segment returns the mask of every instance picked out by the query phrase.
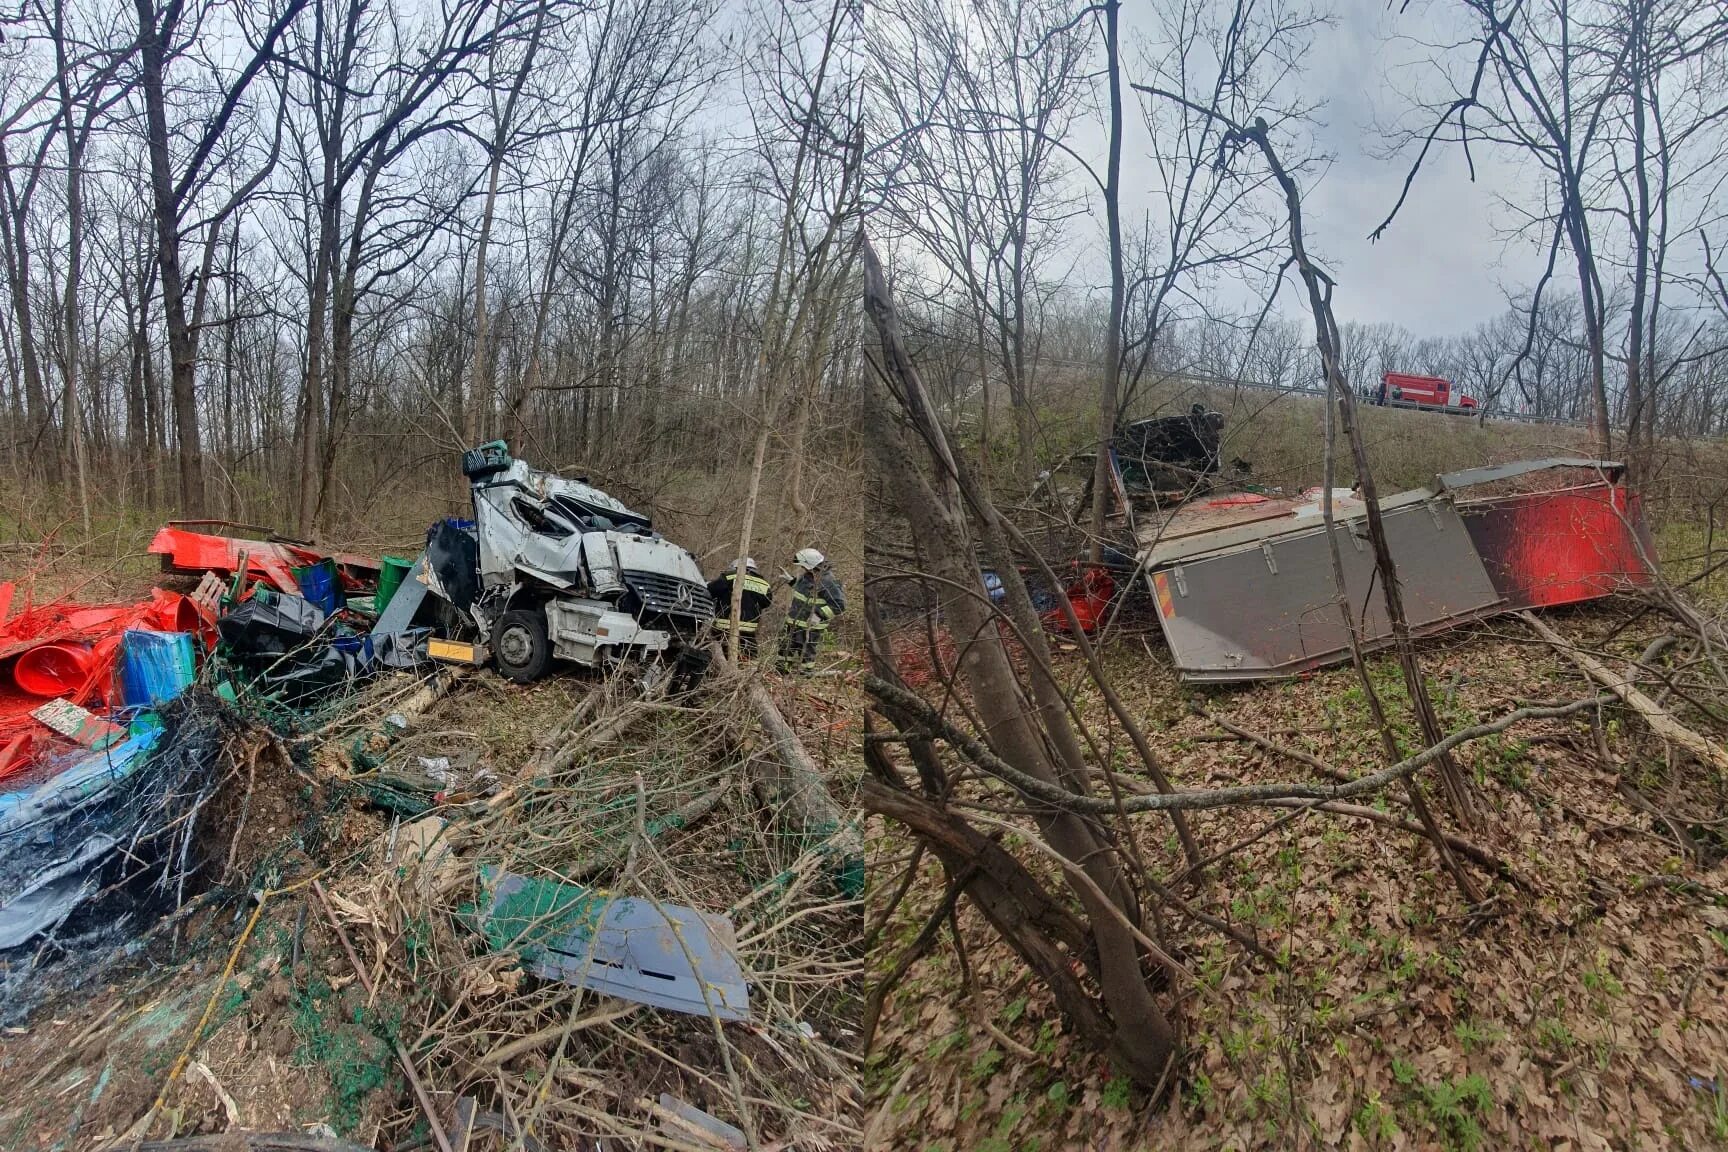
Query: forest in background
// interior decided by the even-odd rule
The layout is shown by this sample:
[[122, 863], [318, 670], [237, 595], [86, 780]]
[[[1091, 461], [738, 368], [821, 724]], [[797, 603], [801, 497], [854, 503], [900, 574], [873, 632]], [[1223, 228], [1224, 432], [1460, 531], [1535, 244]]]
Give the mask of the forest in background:
[[[869, 225], [887, 260], [905, 324], [935, 393], [975, 414], [983, 436], [1014, 444], [1028, 484], [1042, 423], [1051, 408], [1096, 407], [1099, 387], [1064, 382], [1103, 376], [1105, 407], [1138, 415], [1172, 398], [1162, 383], [1196, 378], [1314, 389], [1323, 381], [1274, 175], [1239, 162], [1256, 117], [1305, 195], [1331, 174], [1317, 126], [1332, 113], [1315, 95], [1320, 30], [1362, 14], [1311, 4], [1210, 3], [1084, 8], [1059, 0], [884, 0], [868, 26], [876, 182], [885, 190]], [[1480, 289], [1505, 299], [1504, 311], [1466, 331], [1420, 330], [1339, 316], [1338, 351], [1344, 379], [1366, 396], [1387, 370], [1442, 375], [1495, 411], [1587, 423], [1603, 456], [1648, 454], [1659, 437], [1713, 437], [1728, 431], [1728, 223], [1721, 194], [1728, 150], [1721, 100], [1728, 36], [1708, 6], [1661, 0], [1516, 6], [1468, 0], [1408, 10], [1402, 48], [1361, 66], [1366, 88], [1383, 91], [1391, 122], [1369, 146], [1408, 179], [1401, 197], [1344, 226], [1365, 235], [1434, 225], [1405, 211], [1405, 199], [1446, 149], [1500, 160], [1517, 178], [1493, 184], [1503, 247], [1539, 254], [1540, 276], [1508, 284], [1484, 267]]]
[[0, 44], [0, 245], [9, 289], [0, 322], [0, 463], [20, 521], [6, 531], [33, 540], [54, 524], [141, 508], [273, 524], [303, 536], [436, 512], [460, 499], [459, 451], [498, 436], [542, 466], [577, 468], [637, 501], [723, 473], [736, 477], [720, 502], [728, 535], [747, 534], [761, 494], [787, 532], [810, 526], [812, 498], [832, 500], [836, 465], [856, 456], [857, 317], [849, 230], [857, 208], [860, 130], [855, 3], [676, 4], [665, 0], [454, 0], [436, 6], [321, 0], [238, 6], [213, 0], [58, 0], [21, 6]]

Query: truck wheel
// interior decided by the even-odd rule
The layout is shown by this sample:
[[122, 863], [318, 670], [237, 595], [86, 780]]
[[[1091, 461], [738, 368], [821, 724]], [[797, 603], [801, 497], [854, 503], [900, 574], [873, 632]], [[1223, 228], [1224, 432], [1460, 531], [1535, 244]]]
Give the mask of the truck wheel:
[[539, 608], [529, 609], [513, 609], [502, 614], [495, 623], [492, 633], [491, 644], [494, 663], [500, 673], [516, 683], [529, 683], [544, 674], [550, 662], [551, 650], [545, 616]]

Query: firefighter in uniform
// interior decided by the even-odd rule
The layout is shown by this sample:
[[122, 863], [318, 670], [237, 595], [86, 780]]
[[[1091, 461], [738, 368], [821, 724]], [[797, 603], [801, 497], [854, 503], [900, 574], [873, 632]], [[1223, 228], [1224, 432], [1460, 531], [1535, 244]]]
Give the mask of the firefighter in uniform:
[[772, 589], [768, 581], [760, 576], [754, 558], [746, 557], [734, 562], [729, 569], [709, 583], [708, 590], [715, 604], [716, 615], [714, 626], [724, 636], [731, 628], [731, 609], [734, 585], [741, 573], [743, 577], [743, 589], [740, 607], [738, 646], [740, 658], [752, 658], [757, 654], [759, 619], [772, 602]]
[[785, 671], [797, 670], [806, 674], [814, 670], [816, 652], [833, 619], [845, 610], [842, 588], [822, 553], [811, 547], [797, 551], [793, 572], [787, 575], [792, 600], [786, 620], [786, 634], [780, 656], [780, 668]]

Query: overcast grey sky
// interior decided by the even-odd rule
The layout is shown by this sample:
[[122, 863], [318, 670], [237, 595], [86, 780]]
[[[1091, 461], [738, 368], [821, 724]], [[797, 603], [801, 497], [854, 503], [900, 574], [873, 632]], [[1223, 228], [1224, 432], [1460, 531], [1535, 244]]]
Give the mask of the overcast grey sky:
[[[1366, 237], [1396, 202], [1409, 159], [1384, 157], [1384, 128], [1408, 111], [1416, 88], [1435, 81], [1426, 44], [1442, 39], [1442, 21], [1459, 6], [1448, 0], [1433, 0], [1404, 12], [1389, 11], [1382, 0], [1329, 0], [1334, 22], [1315, 31], [1301, 91], [1323, 105], [1311, 127], [1318, 148], [1333, 158], [1321, 177], [1308, 183], [1304, 206], [1310, 246], [1339, 281], [1334, 300], [1340, 320], [1397, 322], [1420, 336], [1460, 333], [1506, 309], [1506, 289], [1534, 283], [1546, 253], [1503, 236], [1508, 216], [1495, 194], [1518, 193], [1521, 176], [1505, 159], [1477, 150], [1477, 179], [1473, 184], [1462, 153], [1451, 145], [1432, 153], [1389, 234], [1375, 244]], [[1147, 160], [1135, 154], [1132, 124], [1124, 161], [1128, 213], [1133, 195], [1148, 195]], [[1286, 285], [1281, 313], [1305, 315], [1293, 281]], [[1127, 0], [1123, 9], [1126, 26], [1133, 27], [1135, 8], [1158, 0]]]
[[1477, 179], [1473, 184], [1463, 154], [1455, 145], [1432, 155], [1389, 233], [1375, 244], [1366, 237], [1396, 202], [1409, 159], [1377, 156], [1380, 129], [1409, 107], [1410, 94], [1428, 74], [1425, 49], [1410, 41], [1437, 42], [1443, 2], [1398, 13], [1377, 0], [1336, 0], [1336, 23], [1318, 31], [1308, 73], [1312, 92], [1326, 101], [1325, 122], [1315, 132], [1322, 149], [1336, 158], [1309, 198], [1310, 228], [1339, 282], [1335, 299], [1341, 319], [1396, 322], [1421, 335], [1459, 332], [1506, 309], [1504, 286], [1526, 286], [1540, 275], [1545, 252], [1506, 237], [1507, 213], [1494, 196], [1517, 193], [1523, 176], [1506, 159], [1485, 149], [1476, 151]]

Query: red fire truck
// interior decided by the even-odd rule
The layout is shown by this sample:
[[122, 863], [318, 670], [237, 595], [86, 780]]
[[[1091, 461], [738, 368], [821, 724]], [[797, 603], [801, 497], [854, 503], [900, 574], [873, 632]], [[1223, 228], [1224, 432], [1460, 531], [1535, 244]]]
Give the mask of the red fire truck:
[[1451, 382], [1444, 378], [1387, 372], [1373, 401], [1381, 405], [1443, 410], [1463, 414], [1474, 414], [1478, 406], [1476, 398], [1453, 390]]

